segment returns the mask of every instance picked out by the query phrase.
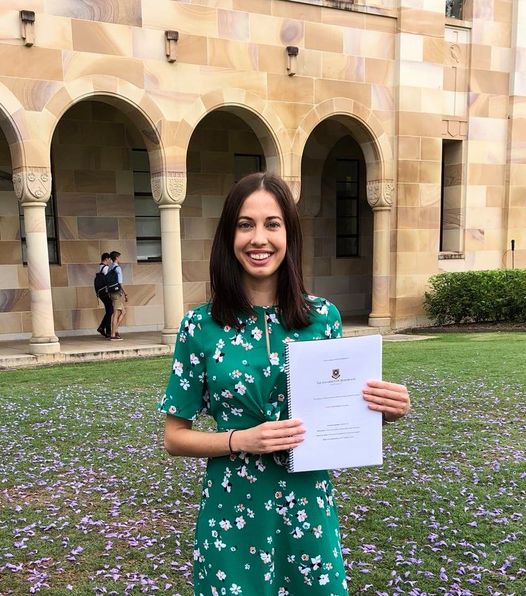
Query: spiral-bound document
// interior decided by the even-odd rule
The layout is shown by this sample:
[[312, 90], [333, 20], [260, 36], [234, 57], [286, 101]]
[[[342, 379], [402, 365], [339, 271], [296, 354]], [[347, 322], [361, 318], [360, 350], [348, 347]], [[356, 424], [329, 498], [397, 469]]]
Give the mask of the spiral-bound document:
[[381, 379], [382, 367], [382, 339], [380, 335], [287, 343], [287, 372], [289, 417], [302, 420], [306, 429], [305, 440], [289, 453], [289, 471], [293, 472], [377, 465], [382, 465], [382, 417], [380, 413], [370, 410], [362, 396], [362, 390], [370, 379]]

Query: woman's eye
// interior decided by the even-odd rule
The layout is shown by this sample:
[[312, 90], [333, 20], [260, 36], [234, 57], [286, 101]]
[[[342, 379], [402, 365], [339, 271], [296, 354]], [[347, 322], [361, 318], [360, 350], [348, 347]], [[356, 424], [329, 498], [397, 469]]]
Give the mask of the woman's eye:
[[281, 225], [279, 221], [272, 221], [267, 224], [267, 226], [268, 228], [273, 229], [278, 229], [282, 226]]
[[251, 223], [246, 221], [240, 221], [242, 222], [238, 222], [238, 228], [242, 230], [246, 230], [250, 229], [251, 225]]

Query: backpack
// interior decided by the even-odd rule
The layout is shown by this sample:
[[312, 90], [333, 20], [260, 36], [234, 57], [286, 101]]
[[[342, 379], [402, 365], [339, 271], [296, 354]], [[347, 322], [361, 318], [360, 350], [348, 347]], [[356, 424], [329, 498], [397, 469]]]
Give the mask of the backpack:
[[102, 293], [107, 291], [107, 287], [106, 276], [103, 272], [103, 267], [100, 267], [98, 272], [96, 274], [94, 280], [94, 289], [98, 297]]
[[111, 293], [119, 292], [121, 289], [118, 279], [118, 275], [116, 269], [118, 265], [113, 265], [108, 271], [105, 276], [105, 285], [108, 292]]

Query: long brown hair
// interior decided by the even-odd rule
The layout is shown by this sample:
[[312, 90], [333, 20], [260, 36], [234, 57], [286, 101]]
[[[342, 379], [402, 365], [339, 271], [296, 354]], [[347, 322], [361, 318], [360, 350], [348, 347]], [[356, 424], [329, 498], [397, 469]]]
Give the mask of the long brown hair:
[[246, 295], [242, 281], [242, 267], [234, 253], [234, 240], [240, 210], [247, 197], [262, 188], [274, 196], [283, 214], [287, 241], [285, 257], [278, 271], [277, 296], [281, 322], [287, 329], [298, 329], [308, 326], [310, 321], [309, 313], [310, 309], [305, 297], [305, 290], [302, 273], [302, 235], [298, 212], [288, 185], [278, 176], [267, 173], [255, 173], [244, 177], [235, 184], [226, 198], [213, 242], [210, 260], [210, 267], [212, 318], [222, 325], [239, 326], [238, 316], [253, 312], [252, 306]]

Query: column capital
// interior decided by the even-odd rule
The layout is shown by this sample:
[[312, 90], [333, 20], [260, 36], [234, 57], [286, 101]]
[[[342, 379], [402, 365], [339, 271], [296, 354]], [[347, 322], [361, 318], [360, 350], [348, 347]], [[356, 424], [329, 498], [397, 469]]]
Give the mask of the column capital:
[[394, 190], [394, 180], [383, 179], [381, 180], [369, 180], [367, 183], [367, 201], [373, 210], [380, 210], [382, 209], [389, 210], [392, 206]]
[[51, 187], [52, 178], [50, 169], [46, 167], [28, 166], [15, 169], [12, 176], [15, 194], [17, 198], [22, 204], [29, 203], [41, 203], [45, 205], [51, 196]]
[[283, 180], [287, 183], [290, 189], [295, 203], [298, 203], [301, 193], [301, 178], [298, 176], [283, 176]]
[[153, 172], [151, 175], [151, 180], [152, 194], [154, 199], [159, 206], [166, 205], [181, 205], [184, 201], [186, 197], [187, 175], [185, 171], [165, 171], [163, 172]]

